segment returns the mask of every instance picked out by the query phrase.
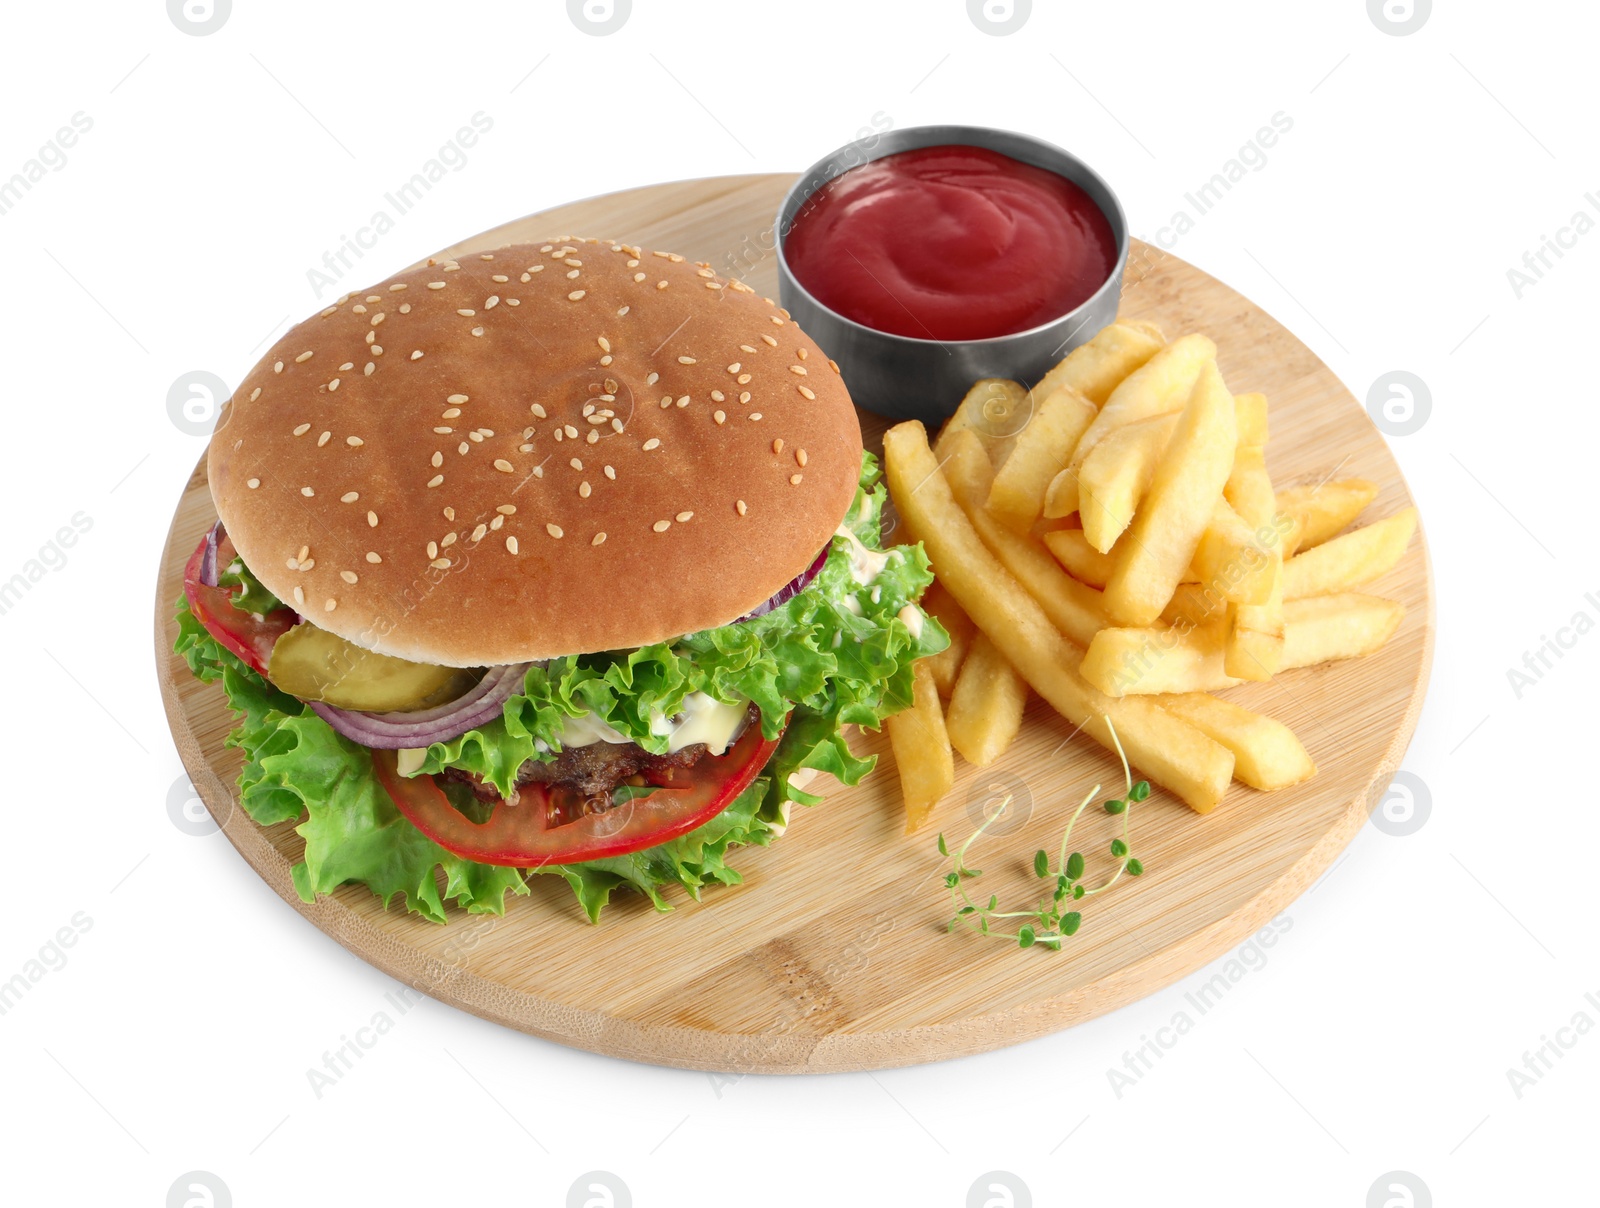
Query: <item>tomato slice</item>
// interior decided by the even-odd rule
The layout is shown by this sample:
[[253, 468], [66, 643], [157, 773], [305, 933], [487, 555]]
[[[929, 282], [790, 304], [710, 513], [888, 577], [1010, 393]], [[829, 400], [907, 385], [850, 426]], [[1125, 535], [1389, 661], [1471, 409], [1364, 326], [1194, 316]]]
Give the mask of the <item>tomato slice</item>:
[[477, 824], [455, 808], [430, 775], [399, 776], [394, 751], [372, 750], [373, 766], [378, 779], [400, 812], [429, 838], [458, 856], [487, 864], [522, 867], [568, 864], [627, 854], [668, 841], [706, 823], [731, 804], [756, 778], [778, 745], [778, 739], [765, 739], [756, 720], [722, 757], [703, 756], [683, 777], [684, 782], [562, 825], [550, 826], [546, 785], [532, 784], [521, 787], [518, 805], [497, 804], [487, 822]]
[[[272, 649], [278, 638], [295, 624], [296, 618], [292, 608], [277, 609], [258, 620], [253, 614], [234, 608], [232, 604], [233, 591], [219, 587], [209, 587], [201, 582], [200, 569], [208, 540], [204, 536], [184, 568], [184, 591], [191, 611], [214, 639], [265, 678]], [[218, 567], [227, 567], [238, 554], [224, 531], [218, 537], [217, 562]]]

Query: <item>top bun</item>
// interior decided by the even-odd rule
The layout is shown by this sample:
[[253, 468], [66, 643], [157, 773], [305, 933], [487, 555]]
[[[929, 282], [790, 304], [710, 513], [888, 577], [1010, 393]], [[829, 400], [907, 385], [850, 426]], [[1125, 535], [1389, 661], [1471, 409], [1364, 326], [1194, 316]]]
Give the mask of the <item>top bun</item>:
[[603, 241], [568, 237], [430, 262], [355, 293], [292, 329], [243, 380], [212, 438], [207, 469], [217, 510], [244, 561], [268, 588], [315, 623], [363, 647], [414, 661], [460, 666], [490, 665], [641, 646], [728, 623], [756, 608], [808, 567], [846, 515], [857, 488], [863, 444], [856, 414], [836, 367], [772, 301], [681, 256]]

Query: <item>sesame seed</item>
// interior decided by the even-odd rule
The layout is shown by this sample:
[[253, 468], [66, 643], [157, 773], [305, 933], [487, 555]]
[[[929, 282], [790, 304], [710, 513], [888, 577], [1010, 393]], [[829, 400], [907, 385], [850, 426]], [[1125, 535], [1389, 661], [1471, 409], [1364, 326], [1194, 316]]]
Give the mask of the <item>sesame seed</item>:
[[386, 317], [385, 313], [379, 312], [372, 316], [370, 323], [371, 327], [375, 327], [382, 323]]
[[363, 439], [355, 436], [347, 436], [346, 441], [347, 447], [358, 448], [364, 445]]
[[346, 583], [354, 585], [358, 582], [358, 576], [354, 571], [345, 570], [340, 572], [340, 576]]
[[518, 451], [524, 453], [531, 453], [534, 449], [534, 445], [527, 443], [518, 445]]
[[456, 312], [459, 315], [465, 317], [471, 317], [475, 316], [476, 312], [474, 309], [466, 308], [458, 308]]
[[614, 481], [617, 476], [615, 470], [611, 465], [608, 464], [603, 467], [603, 472], [608, 479]]
[[454, 522], [455, 518], [455, 511], [453, 507], [446, 506], [443, 510], [443, 515], [446, 520]]
[[611, 350], [611, 346], [609, 342], [605, 337], [602, 336], [597, 339], [598, 346], [605, 352], [609, 353]]
[[297, 561], [303, 561], [307, 559], [309, 554], [309, 545], [302, 545], [297, 555]]
[[737, 374], [741, 368], [741, 362], [734, 362], [727, 366], [727, 371], [731, 374]]
[[748, 508], [744, 500], [741, 499], [736, 501], [736, 509], [739, 515], [743, 516], [747, 514]]
[[453, 432], [453, 428], [446, 426], [437, 426], [432, 429], [435, 434], [449, 434]]
[[341, 496], [341, 502], [346, 503], [356, 502], [359, 498], [359, 493], [355, 491], [350, 491]]
[[746, 373], [741, 373], [736, 380], [739, 385], [747, 384], [751, 379], [752, 374]]
[[711, 281], [704, 282], [706, 288], [710, 290], [720, 290], [724, 287], [717, 282]]
[[447, 403], [453, 405], [457, 405], [465, 403], [469, 401], [469, 396], [463, 394], [458, 393], [447, 396]]
[[260, 479], [254, 477], [247, 480], [247, 486], [251, 489], [257, 489], [260, 485]]
[[564, 434], [562, 429], [558, 427], [554, 432], [554, 439], [559, 443], [563, 438]]
[[667, 520], [659, 520], [652, 526], [654, 531], [658, 533], [663, 532], [670, 528], [671, 522]]
[[578, 437], [578, 431], [572, 424], [564, 425], [563, 430], [568, 438], [575, 439]]
[[746, 404], [750, 402], [752, 396], [749, 391], [744, 391], [740, 393], [739, 400], [741, 404]]
[[470, 450], [470, 445], [468, 441], [463, 440], [458, 445], [458, 455], [464, 455]]
[[493, 466], [499, 471], [507, 473], [514, 473], [514, 467], [510, 462], [503, 459], [496, 459]]
[[626, 305], [618, 309], [617, 314], [619, 317], [627, 315], [629, 313], [630, 307]]
[[813, 400], [817, 397], [814, 392], [802, 384], [798, 389], [799, 393], [808, 400]]
[[476, 430], [468, 433], [469, 439], [474, 443], [482, 443], [484, 438], [481, 432]]
[[291, 557], [291, 558], [286, 559], [286, 568], [292, 570], [299, 570], [299, 561], [295, 558]]
[[676, 514], [676, 520], [680, 523], [685, 523], [691, 520], [694, 514], [693, 511], [684, 511]]
[[331, 437], [331, 431], [325, 431], [320, 434], [316, 443], [318, 447], [324, 446]]
[[804, 361], [808, 356], [808, 350], [803, 347], [797, 348], [797, 356]]
[[607, 535], [603, 530], [596, 533], [591, 542], [591, 546], [600, 546], [606, 541]]
[[512, 515], [516, 513], [517, 509], [515, 505], [503, 504], [496, 507], [497, 514], [506, 515]]
[[444, 477], [442, 474], [436, 475], [426, 484], [430, 489], [438, 486], [444, 481]]
[[513, 555], [518, 555], [518, 542], [516, 537], [514, 535], [506, 537], [505, 546], [508, 552]]
[[586, 439], [587, 443], [594, 444], [598, 442], [599, 434], [597, 430], [591, 429], [588, 433]]
[[697, 274], [702, 277], [707, 278], [713, 277], [714, 273], [708, 268], [701, 268], [697, 270]]
[[486, 299], [484, 306], [486, 310], [494, 308], [501, 301], [498, 295], [492, 295]]
[[293, 590], [293, 597], [297, 605], [303, 607], [305, 603], [305, 598], [303, 588], [297, 585]]
[[592, 487], [588, 481], [584, 481], [579, 484], [578, 493], [581, 498], [589, 498], [592, 492]]
[[331, 612], [335, 610], [337, 606], [337, 600], [331, 597], [325, 601], [325, 612]]
[[506, 298], [505, 301], [508, 306], [516, 307], [520, 305], [520, 299], [516, 298]]
[[481, 337], [484, 333], [484, 328], [480, 326], [472, 328], [470, 334], [476, 337]]
[[341, 372], [348, 371], [353, 369], [353, 362], [346, 362], [339, 367]]
[[581, 460], [575, 457], [569, 460], [569, 464], [574, 470], [581, 471], [583, 470], [583, 464]]
[[725, 412], [719, 409], [713, 412], [713, 420], [720, 425], [724, 423], [726, 418]]
[[758, 350], [751, 346], [742, 344], [739, 346], [742, 351], [749, 353], [754, 353]]
[[570, 258], [563, 261], [567, 266], [575, 268], [581, 268], [582, 264], [582, 261], [577, 259]]
[[656, 287], [659, 290], [663, 290], [667, 288], [670, 282], [664, 279], [657, 282]]
[[426, 545], [427, 554], [430, 559], [438, 557], [439, 551], [438, 543], [431, 541]]
[[252, 392], [249, 401], [253, 402], [258, 399], [261, 393], [261, 387], [256, 387]]
[[430, 562], [429, 567], [436, 569], [448, 569], [451, 565], [449, 558], [440, 557]]
[[601, 357], [599, 363], [603, 366], [608, 366], [612, 363], [614, 358], [608, 354]]
[[559, 539], [563, 537], [564, 533], [561, 527], [552, 523], [547, 523], [545, 527], [548, 534], [553, 538]]
[[443, 457], [441, 451], [435, 451], [430, 458], [430, 464], [435, 468], [442, 466]]
[[293, 435], [298, 436], [304, 435], [310, 429], [311, 425], [308, 423], [302, 423], [293, 430]]
[[489, 527], [491, 531], [498, 531], [502, 526], [505, 520], [504, 515], [496, 515], [490, 522]]
[[776, 315], [772, 315], [768, 317], [773, 323], [780, 326], [784, 325], [784, 320]]
[[652, 438], [643, 443], [642, 449], [645, 451], [650, 451], [660, 447], [660, 440], [657, 438]]
[[369, 524], [369, 527], [377, 527], [378, 523], [378, 519], [377, 514], [373, 511], [369, 510], [367, 514], [367, 520]]
[[445, 288], [447, 283], [443, 281], [427, 282], [427, 288], [431, 290], [437, 290]]
[[330, 392], [335, 391], [338, 389], [341, 379], [335, 378], [328, 383], [328, 389]]
[[777, 339], [767, 334], [762, 334], [761, 339], [770, 346], [776, 347], [778, 343]]
[[295, 358], [296, 363], [302, 363], [312, 358], [314, 353], [309, 350], [302, 353]]
[[314, 497], [315, 493], [314, 489], [309, 486], [303, 486], [301, 490], [302, 495], [306, 497]]
[[581, 300], [585, 295], [586, 291], [580, 289], [570, 292], [567, 296], [569, 300], [574, 301]]
[[365, 556], [366, 561], [370, 564], [380, 564], [382, 560], [381, 556], [376, 551], [368, 551]]
[[453, 532], [448, 534], [442, 539], [441, 546], [447, 548], [457, 540], [458, 534]]
[[695, 358], [688, 356], [679, 356], [677, 359], [678, 363], [685, 365], [692, 365], [697, 363]]
[[719, 390], [712, 390], [709, 395], [714, 401], [721, 402], [725, 400], [724, 394]]
[[659, 379], [659, 374], [656, 372], [652, 372], [647, 375], [646, 382], [647, 385], [654, 385]]
[[746, 417], [751, 421], [760, 421], [763, 417], [762, 413], [758, 412], [752, 412]]
[[529, 267], [528, 272], [529, 275], [543, 271], [545, 266], [542, 264], [537, 264]]
[[363, 372], [364, 376], [370, 376], [375, 370], [375, 363], [369, 361], [365, 366]]
[[647, 275], [642, 272], [636, 272], [633, 276], [634, 283], [645, 281]]
[[796, 364], [789, 367], [791, 373], [802, 376], [807, 373], [806, 367]]
[[681, 409], [687, 406], [690, 401], [690, 395], [685, 395], [678, 398], [676, 402], [676, 406]]
[[410, 359], [413, 360], [421, 359], [424, 355], [423, 350], [414, 350], [411, 354]]
[[282, 373], [284, 365], [281, 360], [274, 363], [273, 369], [275, 374], [280, 374]]
[[791, 485], [799, 485], [803, 479], [803, 475], [796, 473], [790, 477], [790, 481]]

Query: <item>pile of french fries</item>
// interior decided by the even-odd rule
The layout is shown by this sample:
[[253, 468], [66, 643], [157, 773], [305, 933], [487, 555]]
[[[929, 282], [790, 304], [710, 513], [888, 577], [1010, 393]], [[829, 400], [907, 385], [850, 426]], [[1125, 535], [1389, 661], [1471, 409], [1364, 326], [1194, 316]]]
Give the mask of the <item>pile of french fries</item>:
[[1371, 654], [1393, 635], [1405, 614], [1402, 604], [1356, 591], [1397, 564], [1417, 527], [1415, 508], [1343, 533], [1378, 493], [1375, 484], [1351, 477], [1276, 491], [1267, 471], [1268, 406], [1262, 394], [1231, 394], [1218, 369], [1214, 343], [1198, 333], [1167, 342], [1157, 327], [1124, 319], [1060, 361], [1030, 392], [1019, 383], [989, 378], [976, 384], [931, 447], [922, 423], [902, 423], [885, 434], [886, 480], [910, 542], [923, 542], [937, 577], [923, 603], [952, 636], [947, 651], [917, 663], [914, 706], [886, 722], [900, 773], [909, 831], [919, 825], [954, 783], [954, 751], [979, 767], [995, 761], [1018, 734], [1030, 688], [1075, 726], [1110, 747], [1109, 721], [1133, 765], [1202, 814], [1214, 809], [1233, 779], [1259, 791], [1282, 788], [1315, 775], [1313, 760], [1287, 725], [1211, 694], [1313, 664]]

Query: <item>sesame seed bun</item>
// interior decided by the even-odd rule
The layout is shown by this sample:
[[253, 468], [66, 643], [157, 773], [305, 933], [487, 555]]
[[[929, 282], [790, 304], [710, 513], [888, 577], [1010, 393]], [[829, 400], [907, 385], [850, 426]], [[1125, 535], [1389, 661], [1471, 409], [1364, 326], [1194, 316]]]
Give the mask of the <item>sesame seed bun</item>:
[[211, 440], [208, 468], [217, 510], [244, 561], [269, 589], [316, 624], [366, 648], [417, 661], [458, 666], [492, 665], [645, 645], [727, 623], [751, 611], [809, 566], [849, 510], [863, 453], [859, 424], [844, 384], [826, 357], [771, 301], [684, 258], [598, 240], [566, 238], [434, 262], [361, 290], [292, 329], [243, 380]]

